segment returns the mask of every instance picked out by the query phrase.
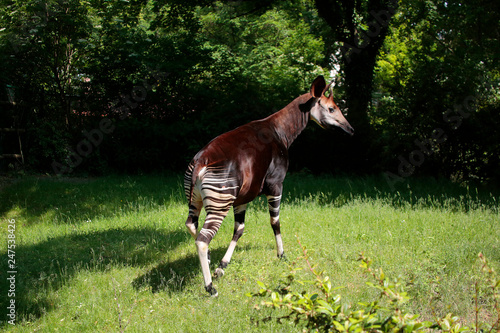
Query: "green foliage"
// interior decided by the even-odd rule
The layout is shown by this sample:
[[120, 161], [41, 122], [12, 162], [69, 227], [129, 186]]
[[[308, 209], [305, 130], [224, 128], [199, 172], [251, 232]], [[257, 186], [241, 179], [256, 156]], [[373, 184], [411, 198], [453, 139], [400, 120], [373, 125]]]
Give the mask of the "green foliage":
[[[296, 274], [299, 269], [294, 262], [290, 266], [290, 272], [280, 284], [277, 290], [272, 290], [260, 281], [256, 282], [262, 288], [256, 293], [246, 294], [250, 297], [270, 297], [271, 301], [261, 301], [263, 306], [275, 309], [285, 309], [289, 314], [277, 318], [269, 317], [259, 320], [264, 322], [275, 319], [281, 323], [286, 320], [292, 320], [295, 325], [306, 327], [309, 331], [328, 332], [411, 332], [435, 330], [452, 333], [485, 331], [492, 332], [500, 329], [500, 279], [488, 264], [484, 256], [480, 252], [479, 257], [482, 264], [481, 270], [487, 274], [483, 278], [488, 288], [487, 292], [493, 299], [493, 309], [497, 316], [492, 318], [492, 324], [479, 322], [477, 313], [482, 309], [478, 304], [478, 299], [482, 296], [478, 289], [479, 282], [476, 282], [475, 306], [476, 318], [475, 324], [472, 328], [460, 325], [459, 318], [450, 313], [442, 318], [436, 318], [432, 321], [420, 319], [420, 315], [410, 314], [404, 307], [405, 303], [409, 302], [410, 298], [403, 288], [403, 282], [399, 279], [391, 279], [383, 273], [382, 268], [372, 269], [373, 260], [361, 254], [359, 258], [361, 268], [374, 280], [365, 284], [377, 290], [379, 295], [378, 299], [370, 302], [358, 302], [358, 306], [353, 309], [346, 304], [341, 304], [341, 295], [332, 293], [339, 288], [333, 288], [329, 277], [310, 263], [310, 257], [306, 248], [299, 242], [303, 255], [297, 259], [306, 261], [308, 270], [315, 279], [311, 280], [298, 280]], [[297, 283], [301, 285], [309, 285], [314, 287], [314, 292], [300, 291], [295, 291]]]
[[28, 161], [28, 163], [34, 165], [45, 164], [49, 164], [54, 160], [64, 160], [69, 152], [71, 140], [70, 136], [65, 132], [59, 130], [57, 122], [53, 121], [40, 122], [36, 127], [30, 129], [28, 136], [29, 140], [33, 140], [28, 144], [29, 150], [26, 152], [33, 158]]
[[[498, 132], [500, 96], [498, 58], [498, 5], [496, 1], [476, 0], [465, 3], [458, 1], [299, 0], [287, 1], [190, 1], [166, 0], [106, 1], [0, 0], [0, 98], [2, 127], [26, 128], [25, 159], [35, 171], [52, 172], [52, 161], [63, 162], [64, 154], [84, 139], [82, 132], [94, 129], [105, 116], [118, 123], [124, 120], [116, 105], [128, 108], [127, 120], [75, 170], [83, 173], [116, 165], [120, 171], [151, 170], [149, 160], [137, 158], [142, 147], [150, 156], [179, 156], [173, 163], [157, 163], [158, 168], [182, 169], [195, 152], [215, 136], [251, 120], [262, 118], [283, 107], [298, 95], [307, 92], [312, 80], [319, 74], [327, 76], [335, 69], [336, 93], [340, 107], [349, 111], [348, 118], [358, 133], [352, 139], [311, 128], [293, 147], [291, 168], [297, 170], [304, 168], [317, 172], [396, 172], [400, 156], [406, 156], [415, 149], [415, 140], [428, 138], [435, 128], [446, 130], [447, 140], [436, 145], [413, 174], [444, 176], [459, 180], [493, 181], [499, 177], [500, 150]], [[458, 125], [443, 118], [447, 110], [457, 111], [469, 97], [475, 98], [474, 111]], [[160, 83], [150, 88], [139, 102], [129, 102], [134, 88], [147, 87], [154, 72], [166, 74]], [[130, 141], [129, 135], [147, 132], [150, 125], [151, 130], [128, 157], [126, 148], [114, 146]], [[49, 133], [38, 126], [49, 122], [59, 133], [38, 143], [38, 133]], [[115, 163], [113, 151], [122, 151], [122, 163]], [[357, 48], [346, 53], [346, 43]], [[148, 142], [154, 143], [157, 147], [147, 147]], [[387, 11], [394, 13], [388, 21]], [[129, 124], [138, 124], [134, 131]]]
[[[321, 38], [311, 33], [312, 21], [318, 20], [317, 15], [309, 3], [298, 2], [275, 5], [254, 15], [244, 15], [248, 9], [245, 3], [224, 4], [217, 2], [213, 8], [200, 10], [200, 20], [202, 27], [202, 34], [206, 39], [205, 46], [213, 50], [213, 66], [219, 69], [215, 74], [222, 75], [217, 82], [212, 82], [235, 98], [246, 100], [245, 94], [259, 93], [256, 97], [261, 101], [263, 108], [258, 115], [268, 114], [270, 110], [277, 110], [290, 102], [290, 96], [296, 96], [308, 90], [312, 81], [317, 75], [327, 73], [320, 65], [324, 58], [324, 44]], [[303, 19], [302, 15], [313, 15], [309, 21]], [[234, 83], [242, 85], [238, 87]]]
[[[0, 23], [2, 30], [1, 38], [2, 53], [6, 57], [2, 63], [2, 81], [13, 85], [22, 112], [33, 107], [36, 115], [55, 121], [62, 125], [70, 116], [70, 99], [74, 92], [74, 82], [83, 64], [84, 59], [86, 40], [90, 35], [91, 29], [87, 8], [75, 2], [62, 3], [55, 1], [35, 1], [3, 1]], [[30, 113], [24, 117], [33, 117]]]
[[[310, 2], [298, 2], [274, 5], [255, 11], [253, 3], [237, 2], [225, 4], [217, 3], [168, 1], [70, 2], [11, 1], [5, 0], [0, 21], [1, 83], [14, 87], [16, 99], [15, 112], [10, 113], [6, 120], [18, 119], [19, 127], [33, 129], [30, 133], [37, 132], [37, 119], [54, 123], [63, 136], [69, 136], [72, 144], [84, 139], [80, 132], [94, 128], [104, 116], [120, 122], [124, 115], [112, 109], [118, 105], [126, 107], [130, 122], [166, 129], [168, 136], [155, 129], [149, 131], [149, 141], [145, 140], [139, 149], [162, 151], [164, 155], [178, 155], [175, 143], [192, 141], [189, 148], [181, 151], [182, 158], [169, 165], [176, 169], [184, 167], [187, 159], [214, 136], [250, 120], [265, 116], [287, 104], [291, 99], [307, 90], [317, 74], [324, 74], [324, 44], [321, 37], [311, 33], [311, 25], [319, 20]], [[46, 156], [60, 156], [58, 150], [76, 147], [44, 145], [45, 153], [37, 147], [29, 147], [27, 159], [36, 170], [52, 171]], [[140, 101], [125, 102], [135, 87], [145, 85], [155, 71], [164, 74], [162, 82], [149, 91]], [[92, 155], [78, 167], [81, 171], [90, 169], [98, 157], [98, 164], [113, 165], [112, 154]], [[147, 129], [140, 125], [133, 130], [114, 132], [114, 141], [105, 143], [108, 147], [128, 140], [127, 136]], [[148, 169], [146, 165], [126, 162], [126, 169], [132, 171]], [[141, 161], [136, 154], [129, 154], [123, 161]], [[190, 130], [171, 132], [173, 128], [184, 129], [191, 124]], [[146, 149], [147, 142], [157, 145]], [[130, 125], [123, 123], [119, 129]], [[196, 133], [195, 143], [192, 133]]]
[[[398, 164], [397, 155], [406, 156], [417, 148], [415, 140], [429, 139], [433, 130], [439, 128], [446, 132], [446, 141], [433, 144], [432, 152], [425, 156], [426, 162], [415, 170], [416, 174], [434, 173], [461, 180], [476, 179], [487, 180], [499, 176], [490, 166], [498, 154], [498, 145], [487, 143], [486, 132], [498, 141], [498, 136], [488, 128], [490, 124], [498, 124], [498, 85], [499, 81], [497, 59], [499, 44], [491, 42], [496, 38], [493, 32], [480, 27], [490, 20], [498, 20], [498, 5], [484, 1], [473, 1], [466, 4], [458, 1], [443, 2], [435, 1], [406, 1], [401, 3], [399, 11], [394, 20], [390, 33], [378, 58], [376, 73], [375, 103], [370, 112], [370, 121], [379, 139], [378, 146], [383, 146], [382, 160], [393, 160], [391, 170], [395, 170]], [[468, 114], [457, 121], [457, 113], [463, 111]], [[473, 104], [468, 105], [468, 100], [475, 100]], [[450, 112], [456, 117], [451, 119]], [[494, 115], [490, 110], [497, 110]]]

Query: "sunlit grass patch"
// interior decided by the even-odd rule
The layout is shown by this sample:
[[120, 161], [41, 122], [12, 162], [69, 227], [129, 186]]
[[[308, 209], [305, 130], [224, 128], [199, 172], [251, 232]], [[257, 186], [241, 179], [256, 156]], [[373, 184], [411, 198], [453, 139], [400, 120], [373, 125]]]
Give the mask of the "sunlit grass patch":
[[[16, 261], [18, 265], [16, 285], [17, 326], [1, 323], [12, 331], [54, 330], [103, 331], [230, 331], [235, 328], [252, 331], [295, 331], [293, 325], [270, 322], [256, 326], [253, 319], [263, 314], [255, 309], [255, 302], [244, 294], [257, 290], [257, 280], [276, 287], [288, 268], [287, 262], [276, 259], [276, 246], [269, 220], [265, 198], [259, 198], [248, 206], [245, 232], [223, 277], [216, 281], [220, 296], [215, 299], [207, 297], [203, 288], [202, 276], [194, 243], [184, 225], [188, 209], [185, 200], [180, 176], [147, 176], [125, 177], [113, 176], [87, 180], [28, 178], [20, 180], [2, 190], [0, 208], [3, 227], [10, 218], [16, 221]], [[497, 205], [498, 195], [482, 188], [464, 187], [443, 181], [417, 180], [408, 183], [405, 191], [391, 192], [383, 178], [314, 177], [300, 174], [288, 176], [285, 184], [281, 214], [282, 232], [288, 264], [302, 253], [295, 236], [309, 249], [311, 257], [330, 277], [333, 286], [343, 286], [342, 297], [353, 306], [375, 295], [365, 284], [367, 277], [359, 269], [357, 259], [361, 251], [367, 254], [391, 276], [400, 276], [413, 300], [407, 306], [427, 317], [452, 311], [462, 317], [465, 323], [473, 320], [472, 305], [477, 253], [482, 252], [488, 257], [493, 267], [500, 267], [500, 221]], [[232, 237], [234, 217], [230, 213], [210, 245], [212, 252], [212, 270], [218, 265]], [[2, 263], [7, 261], [6, 246], [1, 249]], [[279, 316], [268, 308], [264, 315]], [[1, 280], [0, 287], [5, 291], [6, 281]], [[0, 306], [7, 306], [3, 297]]]

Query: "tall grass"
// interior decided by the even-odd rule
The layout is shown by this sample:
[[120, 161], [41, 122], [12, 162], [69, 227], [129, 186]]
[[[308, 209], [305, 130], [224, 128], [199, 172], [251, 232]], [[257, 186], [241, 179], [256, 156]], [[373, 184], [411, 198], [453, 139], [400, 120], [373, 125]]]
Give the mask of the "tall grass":
[[[13, 331], [161, 331], [188, 332], [263, 331], [290, 332], [298, 329], [287, 323], [281, 325], [272, 321], [256, 325], [253, 320], [264, 314], [255, 310], [255, 300], [244, 295], [257, 289], [256, 281], [264, 281], [268, 286], [277, 283], [289, 267], [276, 258], [275, 243], [264, 198], [255, 199], [247, 211], [246, 228], [224, 277], [215, 282], [220, 296], [214, 299], [206, 296], [194, 243], [184, 226], [187, 210], [180, 176], [113, 176], [96, 179], [62, 179], [28, 177], [4, 186], [0, 194], [0, 209], [2, 229], [0, 296], [0, 309], [7, 309], [7, 226], [9, 219], [16, 222], [16, 326], [9, 325], [1, 312], [2, 328]], [[422, 179], [410, 180], [396, 192], [392, 192], [382, 177], [315, 177], [305, 174], [295, 174], [288, 177], [285, 183], [281, 215], [285, 252], [289, 260], [301, 256], [301, 250], [293, 236], [299, 235], [302, 243], [309, 249], [312, 260], [325, 270], [334, 285], [346, 287], [340, 291], [345, 301], [353, 306], [374, 296], [373, 291], [364, 284], [367, 278], [356, 261], [360, 251], [368, 255], [391, 276], [401, 276], [411, 297], [410, 310], [426, 317], [454, 312], [466, 323], [474, 320], [474, 284], [478, 274], [477, 253], [483, 252], [493, 267], [500, 267], [500, 223], [497, 192], [480, 187], [457, 185], [444, 180]], [[212, 265], [217, 266], [231, 240], [234, 219], [228, 216], [212, 243]], [[491, 315], [491, 300], [485, 297], [480, 315], [486, 318]], [[263, 315], [280, 316], [270, 309]]]

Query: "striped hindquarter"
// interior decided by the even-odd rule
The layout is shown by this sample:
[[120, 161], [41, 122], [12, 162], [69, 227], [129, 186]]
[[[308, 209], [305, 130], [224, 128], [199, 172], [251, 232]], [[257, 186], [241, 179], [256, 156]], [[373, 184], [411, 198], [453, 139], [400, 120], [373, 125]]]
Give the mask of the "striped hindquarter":
[[[189, 203], [189, 215], [196, 230], [199, 214], [203, 206], [207, 212], [207, 216], [203, 227], [199, 233], [190, 232], [196, 240], [205, 242], [208, 244], [215, 235], [237, 196], [239, 187], [237, 184], [236, 178], [231, 176], [229, 171], [222, 167], [203, 167], [198, 171], [196, 175], [192, 172], [196, 172], [194, 162], [189, 165], [184, 178], [184, 185], [185, 193]], [[193, 231], [190, 227], [190, 231]]]

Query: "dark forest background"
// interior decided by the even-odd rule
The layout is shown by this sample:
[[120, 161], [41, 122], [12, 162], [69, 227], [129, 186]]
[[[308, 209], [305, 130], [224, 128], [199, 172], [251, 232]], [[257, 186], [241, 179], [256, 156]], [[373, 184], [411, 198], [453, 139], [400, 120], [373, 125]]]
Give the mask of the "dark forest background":
[[77, 1], [1, 0], [0, 38], [0, 168], [4, 172], [21, 169], [32, 172], [66, 175], [100, 175], [112, 172], [136, 173], [173, 171], [182, 172], [194, 154], [215, 136], [252, 120], [262, 118], [282, 108], [300, 94], [306, 93], [318, 74], [335, 81], [336, 101], [357, 133], [351, 138], [340, 130], [326, 132], [312, 123], [292, 146], [290, 170], [317, 173], [383, 174], [393, 184], [413, 175], [444, 177], [459, 181], [475, 180], [499, 184], [500, 148], [500, 3], [496, 0], [443, 1], [433, 0], [394, 0], [192, 1], [170, 0]]

